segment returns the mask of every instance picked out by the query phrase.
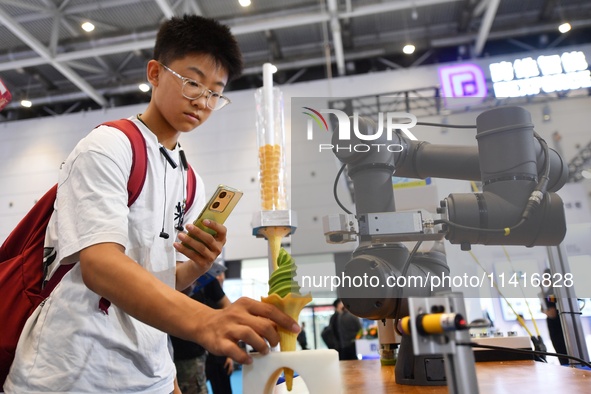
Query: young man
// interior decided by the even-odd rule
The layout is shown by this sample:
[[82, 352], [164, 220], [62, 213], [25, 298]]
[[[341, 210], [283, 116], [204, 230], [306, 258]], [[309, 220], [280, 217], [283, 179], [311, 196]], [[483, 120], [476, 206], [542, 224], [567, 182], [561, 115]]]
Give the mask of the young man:
[[[153, 88], [151, 101], [144, 113], [130, 118], [140, 129], [147, 143], [148, 167], [145, 183], [136, 202], [127, 208], [127, 182], [133, 161], [129, 140], [118, 130], [105, 126], [98, 127], [79, 143], [60, 169], [56, 209], [48, 229], [46, 245], [52, 247], [60, 264], [77, 263], [64, 277], [48, 299], [32, 314], [22, 332], [14, 362], [4, 387], [6, 393], [69, 392], [172, 393], [174, 386], [175, 368], [168, 349], [167, 334], [199, 343], [212, 353], [228, 355], [240, 363], [250, 363], [250, 357], [236, 344], [241, 339], [263, 354], [278, 343], [277, 325], [299, 332], [296, 322], [270, 305], [244, 298], [221, 310], [211, 309], [179, 292], [208, 270], [226, 242], [226, 227], [212, 221], [205, 224], [217, 233], [213, 236], [191, 225], [205, 203], [203, 184], [198, 176], [196, 202], [185, 212], [186, 174], [178, 142], [180, 135], [198, 127], [226, 100], [221, 94], [229, 79], [240, 73], [242, 65], [238, 45], [228, 28], [212, 20], [196, 16], [185, 16], [164, 22], [157, 36], [153, 59], [147, 64], [147, 77]], [[203, 241], [199, 243], [181, 231], [182, 227]]]

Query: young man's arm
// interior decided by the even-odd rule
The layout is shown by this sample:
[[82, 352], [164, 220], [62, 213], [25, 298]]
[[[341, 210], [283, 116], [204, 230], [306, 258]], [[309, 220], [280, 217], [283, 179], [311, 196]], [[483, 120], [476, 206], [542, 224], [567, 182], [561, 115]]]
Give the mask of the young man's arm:
[[279, 337], [276, 327], [281, 326], [294, 332], [300, 332], [296, 322], [273, 306], [246, 298], [241, 298], [224, 310], [214, 310], [194, 300], [166, 285], [126, 255], [123, 246], [115, 243], [100, 243], [83, 249], [80, 253], [80, 265], [84, 282], [88, 288], [109, 301], [130, 315], [145, 323], [179, 338], [197, 342], [214, 354], [226, 355], [241, 363], [250, 363], [252, 358], [236, 344], [241, 340], [249, 344], [257, 351], [264, 354], [269, 351], [266, 339], [272, 347], [278, 345]]

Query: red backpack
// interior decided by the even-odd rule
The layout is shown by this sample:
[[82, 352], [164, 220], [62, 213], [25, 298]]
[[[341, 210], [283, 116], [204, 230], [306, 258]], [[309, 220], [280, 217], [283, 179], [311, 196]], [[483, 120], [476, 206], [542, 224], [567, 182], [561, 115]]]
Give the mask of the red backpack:
[[[0, 388], [2, 387], [7, 376], [15, 354], [16, 346], [25, 322], [39, 304], [47, 297], [62, 278], [75, 264], [61, 265], [47, 283], [43, 284], [45, 277], [43, 259], [46, 228], [53, 213], [57, 190], [56, 184], [38, 201], [8, 236], [0, 248], [0, 290], [2, 302], [0, 304], [0, 326], [2, 332], [0, 338]], [[127, 187], [128, 191], [128, 207], [133, 204], [141, 192], [145, 181], [147, 168], [147, 158], [146, 143], [140, 131], [132, 121], [125, 119], [105, 123], [103, 124], [120, 130], [130, 139], [133, 161]], [[187, 196], [187, 211], [192, 204], [195, 196], [196, 175], [188, 165]], [[110, 302], [102, 298], [99, 307], [106, 312]]]

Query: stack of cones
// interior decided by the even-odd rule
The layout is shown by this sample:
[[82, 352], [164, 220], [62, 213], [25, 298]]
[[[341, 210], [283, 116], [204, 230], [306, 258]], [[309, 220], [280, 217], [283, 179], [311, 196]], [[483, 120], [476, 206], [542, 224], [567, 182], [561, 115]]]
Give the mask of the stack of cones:
[[[306, 304], [312, 301], [312, 297], [309, 293], [303, 296], [289, 293], [283, 298], [276, 294], [272, 294], [267, 297], [262, 297], [262, 302], [272, 304], [298, 322], [300, 312]], [[279, 328], [280, 342], [280, 349], [282, 352], [287, 351], [296, 351], [297, 336], [298, 334]], [[287, 391], [291, 391], [293, 386], [293, 379], [294, 371], [288, 368], [284, 368], [284, 373]]]
[[282, 153], [280, 145], [265, 144], [259, 147], [260, 179], [262, 210], [286, 210], [286, 197], [281, 178], [282, 174]]

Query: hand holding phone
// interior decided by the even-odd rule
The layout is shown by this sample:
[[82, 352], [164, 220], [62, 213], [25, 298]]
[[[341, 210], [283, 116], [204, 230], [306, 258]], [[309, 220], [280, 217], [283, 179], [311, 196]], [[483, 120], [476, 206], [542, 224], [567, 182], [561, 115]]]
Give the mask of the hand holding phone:
[[[198, 217], [193, 223], [197, 227], [206, 232], [212, 235], [217, 234], [214, 230], [204, 225], [203, 221], [207, 219], [223, 225], [224, 223], [242, 196], [243, 194], [240, 190], [224, 185], [219, 185], [215, 192], [210, 199]], [[193, 238], [199, 241], [202, 241], [191, 234], [188, 234]], [[186, 247], [190, 247], [184, 243], [182, 243]]]

